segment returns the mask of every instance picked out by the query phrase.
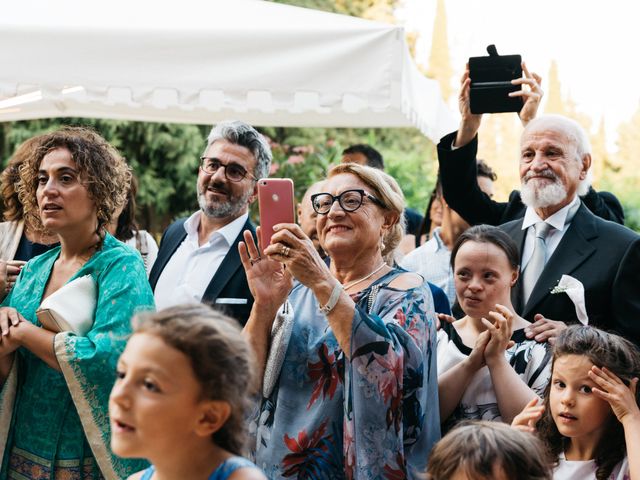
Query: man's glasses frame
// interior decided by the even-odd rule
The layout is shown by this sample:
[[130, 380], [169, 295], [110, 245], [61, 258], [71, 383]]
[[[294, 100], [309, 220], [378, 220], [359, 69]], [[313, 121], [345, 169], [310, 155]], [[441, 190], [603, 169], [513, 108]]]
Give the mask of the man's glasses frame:
[[213, 175], [217, 172], [219, 168], [223, 167], [226, 179], [232, 182], [240, 182], [248, 176], [253, 180], [258, 180], [255, 176], [247, 171], [245, 168], [238, 164], [233, 162], [225, 164], [215, 157], [202, 156], [200, 159], [200, 169], [205, 173], [209, 175]]
[[[315, 212], [320, 215], [327, 215], [331, 209], [333, 204], [337, 201], [342, 209], [347, 212], [353, 212], [359, 209], [362, 205], [365, 197], [369, 199], [373, 202], [384, 208], [384, 204], [376, 197], [362, 189], [349, 189], [336, 196], [325, 192], [312, 195], [311, 198], [312, 205]], [[316, 200], [322, 197], [331, 198], [331, 202], [327, 203], [325, 207], [321, 208], [316, 204]], [[354, 194], [359, 194], [359, 199], [357, 196], [351, 197]], [[354, 203], [347, 203], [351, 200]]]

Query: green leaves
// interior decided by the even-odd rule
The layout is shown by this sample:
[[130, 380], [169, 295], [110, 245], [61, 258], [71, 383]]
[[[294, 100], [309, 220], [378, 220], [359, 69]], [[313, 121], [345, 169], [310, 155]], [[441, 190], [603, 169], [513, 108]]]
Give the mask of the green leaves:
[[[139, 181], [137, 200], [138, 208], [138, 224], [143, 228], [159, 234], [174, 219], [191, 213], [197, 209], [196, 186], [198, 159], [204, 150], [210, 126], [71, 118], [67, 119], [44, 119], [0, 124], [0, 149], [4, 166], [19, 144], [32, 136], [59, 128], [64, 125], [84, 125], [94, 128], [118, 149], [131, 166]], [[350, 129], [274, 128], [260, 129], [270, 140], [274, 156], [272, 176], [293, 178], [298, 202], [310, 185], [325, 177], [330, 166], [339, 162], [344, 148], [355, 143], [369, 143], [383, 154], [388, 172], [398, 180], [405, 193], [408, 205], [421, 211], [426, 207], [429, 193], [435, 181], [434, 146], [414, 129]], [[257, 219], [257, 204], [252, 209], [252, 219]]]

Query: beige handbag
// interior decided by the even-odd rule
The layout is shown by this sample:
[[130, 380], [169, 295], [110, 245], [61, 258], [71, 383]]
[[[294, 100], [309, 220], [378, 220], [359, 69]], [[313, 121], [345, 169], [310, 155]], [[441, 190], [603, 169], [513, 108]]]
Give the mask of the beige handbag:
[[71, 332], [78, 336], [85, 336], [93, 325], [96, 306], [96, 285], [91, 275], [85, 275], [66, 284], [43, 301], [35, 314], [44, 328], [53, 332]]

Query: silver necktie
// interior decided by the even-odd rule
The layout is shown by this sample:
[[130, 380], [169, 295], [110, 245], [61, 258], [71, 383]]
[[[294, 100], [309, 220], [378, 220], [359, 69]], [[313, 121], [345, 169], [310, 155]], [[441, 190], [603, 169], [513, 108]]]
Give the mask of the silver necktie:
[[523, 292], [524, 304], [526, 305], [533, 289], [545, 267], [547, 246], [545, 241], [549, 231], [553, 227], [549, 224], [545, 222], [539, 222], [534, 225], [535, 235], [535, 240], [533, 254], [525, 268], [523, 274]]

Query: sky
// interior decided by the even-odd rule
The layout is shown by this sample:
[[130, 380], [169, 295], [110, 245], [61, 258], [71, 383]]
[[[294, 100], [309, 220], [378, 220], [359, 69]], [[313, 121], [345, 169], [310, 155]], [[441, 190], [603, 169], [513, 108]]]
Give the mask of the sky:
[[[581, 111], [591, 116], [595, 128], [604, 115], [609, 147], [615, 146], [617, 128], [620, 122], [627, 121], [638, 107], [640, 100], [640, 63], [637, 52], [640, 45], [640, 0], [537, 0], [533, 1], [511, 0], [445, 0], [449, 46], [454, 77], [459, 79], [468, 57], [486, 55], [486, 46], [493, 43], [500, 54], [520, 54], [530, 70], [539, 73], [543, 78], [543, 91], [547, 86], [546, 82], [551, 61], [556, 59], [564, 98], [568, 93]], [[418, 63], [427, 65], [431, 44], [436, 0], [404, 0], [405, 6], [395, 13], [408, 31], [417, 31], [420, 35], [416, 51]]]

